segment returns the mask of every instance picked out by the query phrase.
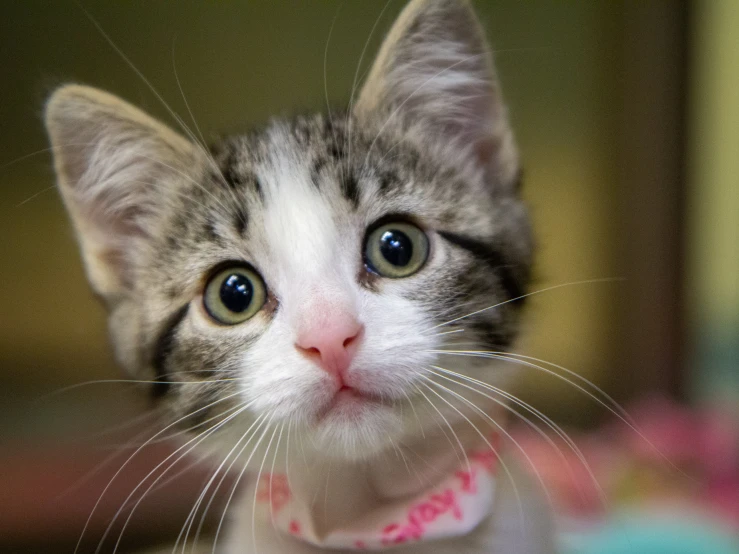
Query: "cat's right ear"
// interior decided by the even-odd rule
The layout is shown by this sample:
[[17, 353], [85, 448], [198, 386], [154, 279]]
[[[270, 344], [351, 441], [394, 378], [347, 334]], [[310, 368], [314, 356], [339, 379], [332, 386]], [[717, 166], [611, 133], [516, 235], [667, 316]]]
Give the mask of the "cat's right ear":
[[167, 196], [163, 191], [181, 181], [198, 153], [190, 142], [141, 111], [116, 97], [93, 88], [75, 85], [66, 85], [56, 90], [46, 104], [45, 122], [50, 137], [59, 189], [76, 229], [88, 277], [95, 291], [110, 303], [130, 291], [135, 257], [156, 228], [157, 214], [161, 212]]

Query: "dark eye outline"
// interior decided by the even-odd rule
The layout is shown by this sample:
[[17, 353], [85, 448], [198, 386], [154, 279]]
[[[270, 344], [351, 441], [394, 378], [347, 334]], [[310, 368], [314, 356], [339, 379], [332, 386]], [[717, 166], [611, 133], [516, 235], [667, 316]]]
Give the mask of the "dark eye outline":
[[[408, 219], [397, 216], [395, 217], [384, 217], [368, 227], [363, 245], [363, 259], [367, 271], [383, 277], [395, 279], [406, 278], [420, 271], [425, 265], [429, 258], [430, 252], [430, 241], [426, 232], [418, 225]], [[377, 240], [384, 232], [391, 229], [403, 232], [411, 241], [413, 248], [413, 255], [408, 265], [403, 267], [395, 266], [389, 262], [380, 254]]]
[[[248, 264], [234, 261], [220, 264], [210, 272], [203, 289], [202, 302], [204, 310], [214, 322], [221, 325], [232, 326], [245, 322], [255, 316], [263, 307], [267, 301], [268, 295], [264, 281], [258, 272]], [[252, 288], [252, 301], [244, 311], [240, 313], [229, 310], [222, 302], [220, 296], [220, 289], [226, 278], [235, 273], [244, 276], [250, 281]]]

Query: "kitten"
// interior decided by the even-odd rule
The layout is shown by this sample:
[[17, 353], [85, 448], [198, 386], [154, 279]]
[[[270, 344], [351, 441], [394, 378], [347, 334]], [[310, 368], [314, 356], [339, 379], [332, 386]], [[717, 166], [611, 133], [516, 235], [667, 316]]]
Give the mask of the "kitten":
[[511, 376], [495, 359], [448, 354], [461, 344], [467, 350], [502, 351], [514, 341], [532, 261], [532, 240], [527, 213], [518, 193], [519, 162], [488, 46], [470, 5], [464, 0], [412, 0], [394, 24], [357, 99], [348, 112], [273, 121], [262, 130], [226, 139], [207, 150], [190, 134], [189, 140], [108, 93], [77, 85], [61, 86], [48, 101], [46, 115], [60, 191], [77, 232], [89, 280], [108, 308], [110, 330], [117, 360], [132, 377], [152, 381], [154, 397], [171, 414], [167, 429], [190, 429], [181, 452], [195, 448], [212, 456], [218, 470], [206, 490], [214, 490], [223, 471], [247, 472], [244, 489], [229, 511], [229, 528], [218, 535], [218, 551], [229, 553], [290, 553], [394, 549], [408, 553], [541, 553], [554, 551], [545, 502], [511, 461], [497, 456], [505, 435], [503, 398], [484, 384], [505, 385]]

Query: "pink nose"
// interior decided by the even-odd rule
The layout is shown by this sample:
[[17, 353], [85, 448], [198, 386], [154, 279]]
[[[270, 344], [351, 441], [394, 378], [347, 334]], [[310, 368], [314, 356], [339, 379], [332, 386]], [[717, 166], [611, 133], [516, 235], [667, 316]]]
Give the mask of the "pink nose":
[[349, 367], [356, 353], [364, 326], [351, 316], [346, 317], [335, 317], [319, 325], [314, 324], [300, 333], [296, 342], [296, 347], [300, 352], [313, 359], [316, 364], [329, 373], [338, 376], [343, 385], [342, 375]]

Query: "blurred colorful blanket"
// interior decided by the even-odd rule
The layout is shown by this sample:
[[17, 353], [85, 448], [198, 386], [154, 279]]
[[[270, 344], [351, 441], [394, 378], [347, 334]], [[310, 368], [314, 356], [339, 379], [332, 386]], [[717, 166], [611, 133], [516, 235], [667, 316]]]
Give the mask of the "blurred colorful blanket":
[[720, 411], [694, 411], [662, 399], [650, 399], [635, 406], [620, 418], [589, 434], [564, 436], [556, 431], [548, 438], [529, 426], [515, 428], [514, 437], [528, 457], [525, 463], [531, 464], [545, 486], [563, 528], [563, 551], [572, 553], [635, 554], [739, 554], [739, 429], [734, 415]]

